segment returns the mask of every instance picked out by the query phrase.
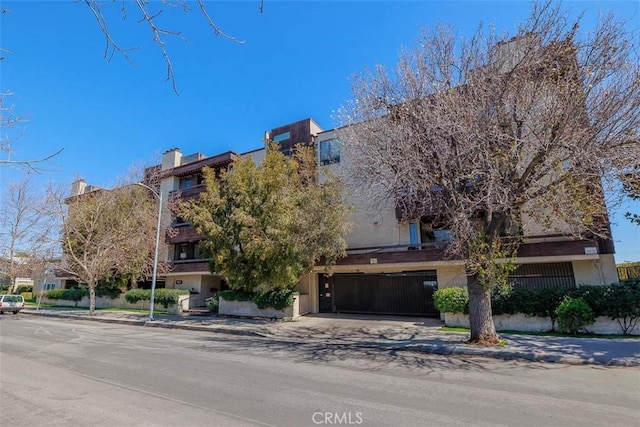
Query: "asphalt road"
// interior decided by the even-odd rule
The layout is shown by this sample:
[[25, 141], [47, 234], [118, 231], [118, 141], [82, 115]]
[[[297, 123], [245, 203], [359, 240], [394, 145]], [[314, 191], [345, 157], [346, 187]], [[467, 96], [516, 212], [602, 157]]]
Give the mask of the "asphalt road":
[[0, 319], [0, 425], [20, 426], [235, 426], [258, 425], [289, 426], [338, 425], [393, 426], [501, 425], [516, 426], [640, 426], [640, 369], [561, 365], [474, 358], [435, 356], [406, 352], [354, 349], [343, 346], [297, 345], [258, 338], [67, 320], [4, 315]]

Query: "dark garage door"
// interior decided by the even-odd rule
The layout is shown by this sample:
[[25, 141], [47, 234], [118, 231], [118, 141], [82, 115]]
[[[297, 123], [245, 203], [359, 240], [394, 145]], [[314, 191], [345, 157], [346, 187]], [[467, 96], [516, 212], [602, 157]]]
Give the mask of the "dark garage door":
[[438, 317], [439, 313], [434, 307], [433, 294], [437, 287], [437, 279], [435, 270], [417, 272], [385, 274], [336, 274], [330, 277], [319, 275], [320, 312], [366, 313], [412, 315]]

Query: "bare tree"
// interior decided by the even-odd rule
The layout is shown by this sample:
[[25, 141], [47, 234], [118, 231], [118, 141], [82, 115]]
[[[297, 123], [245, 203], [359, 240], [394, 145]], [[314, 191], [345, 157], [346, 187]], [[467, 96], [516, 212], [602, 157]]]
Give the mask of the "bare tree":
[[10, 184], [0, 208], [0, 275], [8, 279], [10, 284], [14, 286], [16, 277], [26, 277], [31, 278], [43, 271], [46, 263], [54, 257], [57, 248], [55, 219], [46, 208], [45, 195], [37, 193], [31, 184], [28, 174], [22, 181]]
[[450, 256], [465, 260], [470, 300], [471, 342], [496, 344], [498, 340], [491, 315], [490, 288], [506, 281], [523, 237], [536, 226], [573, 236], [609, 236], [604, 187], [614, 183], [621, 173], [638, 169], [640, 150], [638, 146], [640, 91], [636, 38], [611, 16], [603, 16], [593, 32], [582, 37], [578, 29], [580, 21], [568, 22], [559, 5], [534, 3], [529, 19], [521, 25], [514, 38], [500, 37], [481, 28], [469, 39], [461, 39], [452, 28], [443, 25], [423, 32], [415, 48], [403, 52], [394, 73], [380, 67], [353, 80], [353, 101], [342, 110], [343, 129], [340, 135], [346, 152], [358, 159], [349, 170], [349, 181], [372, 207], [393, 199], [405, 219], [428, 216], [451, 227], [453, 237], [449, 250]]
[[61, 197], [59, 192], [54, 195], [58, 213], [63, 223], [62, 243], [64, 254], [63, 269], [75, 277], [78, 282], [86, 284], [89, 289], [91, 315], [95, 309], [95, 289], [99, 280], [119, 274], [146, 275], [150, 267], [155, 241], [157, 202], [145, 188], [135, 185], [128, 185], [109, 190], [101, 189], [69, 198]]
[[19, 158], [17, 159], [12, 157], [12, 144], [20, 137], [17, 133], [19, 124], [27, 121], [24, 117], [14, 114], [14, 105], [7, 102], [8, 97], [13, 94], [9, 92], [4, 92], [0, 94], [0, 152], [2, 156], [0, 159], [0, 166], [8, 166], [25, 169], [34, 172], [38, 172], [42, 170], [42, 164], [46, 162], [62, 152], [62, 148], [56, 152], [40, 158]]
[[[166, 37], [173, 37], [184, 38], [182, 31], [167, 28], [158, 23], [160, 16], [178, 10], [187, 13], [191, 11], [190, 2], [185, 0], [149, 2], [144, 0], [133, 0], [133, 4], [140, 16], [138, 23], [145, 23], [153, 37], [153, 41], [158, 46], [165, 61], [167, 69], [166, 80], [171, 82], [174, 92], [178, 93], [172, 62], [165, 41]], [[83, 0], [91, 12], [105, 37], [105, 48], [104, 57], [110, 60], [114, 54], [118, 53], [131, 63], [133, 62], [129, 55], [130, 48], [123, 48], [115, 39], [110, 31], [105, 13], [106, 3], [96, 0]], [[205, 24], [210, 27], [214, 35], [223, 37], [234, 42], [242, 44], [244, 41], [224, 32], [221, 27], [214, 22], [209, 13], [204, 0], [196, 0], [197, 8]], [[129, 10], [126, 2], [122, 2], [119, 7], [123, 20], [127, 19]], [[263, 1], [260, 1], [259, 12], [263, 12]]]

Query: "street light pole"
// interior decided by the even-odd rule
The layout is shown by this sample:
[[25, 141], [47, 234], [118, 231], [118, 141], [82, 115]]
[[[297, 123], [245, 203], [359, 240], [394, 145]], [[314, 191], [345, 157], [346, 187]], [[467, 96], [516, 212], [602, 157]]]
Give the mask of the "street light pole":
[[149, 320], [152, 321], [154, 320], [154, 305], [155, 291], [157, 279], [157, 273], [158, 257], [160, 234], [161, 221], [162, 207], [162, 193], [157, 191], [150, 187], [142, 183], [135, 183], [150, 190], [158, 199], [159, 205], [158, 210], [157, 223], [156, 236], [154, 258], [153, 271], [151, 293], [150, 297]]

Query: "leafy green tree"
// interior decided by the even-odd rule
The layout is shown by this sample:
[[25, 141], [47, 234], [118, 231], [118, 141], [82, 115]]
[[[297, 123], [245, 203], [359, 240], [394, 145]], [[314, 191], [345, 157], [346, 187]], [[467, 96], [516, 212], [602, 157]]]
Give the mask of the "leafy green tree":
[[300, 146], [294, 159], [286, 157], [273, 146], [268, 146], [265, 159], [258, 166], [249, 158], [243, 158], [234, 163], [233, 168], [218, 178], [212, 169], [204, 169], [206, 191], [201, 194], [199, 200], [182, 203], [178, 213], [185, 219], [193, 222], [198, 232], [206, 237], [200, 244], [200, 254], [211, 259], [211, 271], [224, 276], [232, 289], [251, 291], [258, 286], [265, 285], [275, 289], [292, 289], [304, 274], [310, 272], [315, 264], [323, 260], [328, 268], [340, 257], [344, 256], [346, 245], [343, 237], [348, 230], [347, 216], [350, 210], [343, 204], [341, 188], [335, 177], [317, 177], [313, 149]]

